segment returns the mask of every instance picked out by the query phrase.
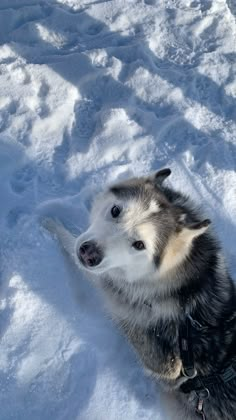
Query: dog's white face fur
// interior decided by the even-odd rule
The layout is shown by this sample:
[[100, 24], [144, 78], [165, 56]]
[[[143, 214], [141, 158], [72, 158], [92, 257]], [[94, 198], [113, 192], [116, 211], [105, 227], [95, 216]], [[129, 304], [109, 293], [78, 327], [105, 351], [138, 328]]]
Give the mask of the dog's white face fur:
[[[96, 243], [102, 255], [101, 263], [90, 267], [82, 264], [86, 270], [98, 275], [108, 274], [115, 278], [121, 278], [130, 283], [138, 282], [142, 280], [149, 281], [154, 281], [177, 267], [186, 257], [190, 251], [193, 239], [203, 233], [207, 228], [208, 224], [202, 226], [191, 228], [187, 226], [182, 226], [184, 215], [176, 211], [157, 185], [153, 178], [138, 178], [114, 186], [104, 193], [97, 197], [93, 205], [88, 230], [78, 237], [76, 243], [76, 252], [78, 256], [82, 244], [91, 242]], [[111, 211], [114, 206], [120, 208], [120, 214], [114, 218]], [[139, 250], [134, 246], [137, 241], [141, 241], [145, 248]], [[157, 172], [155, 180], [160, 177]], [[167, 175], [162, 176], [162, 182]]]
[[[152, 200], [148, 209], [144, 209], [141, 201], [136, 199], [124, 200], [116, 198], [110, 191], [100, 196], [95, 202], [92, 209], [89, 229], [77, 239], [77, 249], [84, 242], [91, 241], [96, 242], [101, 248], [105, 257], [98, 266], [86, 268], [97, 274], [103, 274], [109, 272], [116, 276], [121, 276], [129, 282], [137, 281], [145, 276], [153, 276], [156, 271], [156, 267], [153, 260], [153, 256], [155, 251], [156, 235], [156, 230], [150, 220], [146, 220], [151, 214], [158, 211], [158, 204]], [[120, 214], [117, 218], [113, 218], [111, 214], [111, 210], [114, 206], [118, 206], [121, 210]], [[145, 246], [142, 250], [135, 249], [133, 244], [138, 241], [142, 241]]]

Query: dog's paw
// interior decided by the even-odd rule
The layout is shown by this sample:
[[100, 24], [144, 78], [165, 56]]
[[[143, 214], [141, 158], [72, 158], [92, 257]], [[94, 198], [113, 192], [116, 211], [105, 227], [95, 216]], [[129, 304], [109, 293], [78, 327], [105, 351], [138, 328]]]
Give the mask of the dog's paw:
[[41, 219], [41, 223], [42, 227], [46, 229], [49, 232], [54, 235], [57, 235], [58, 229], [61, 224], [60, 222], [56, 220], [49, 217], [45, 217]]

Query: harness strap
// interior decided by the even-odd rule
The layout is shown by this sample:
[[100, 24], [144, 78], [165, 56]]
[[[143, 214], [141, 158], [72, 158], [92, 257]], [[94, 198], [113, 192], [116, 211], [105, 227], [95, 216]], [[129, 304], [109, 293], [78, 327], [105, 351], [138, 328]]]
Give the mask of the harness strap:
[[236, 378], [236, 362], [229, 366], [225, 369], [212, 375], [206, 376], [199, 376], [194, 366], [194, 359], [192, 333], [193, 330], [201, 332], [207, 329], [207, 327], [203, 326], [197, 321], [192, 318], [190, 314], [186, 314], [185, 321], [180, 325], [179, 332], [179, 341], [180, 355], [182, 362], [182, 372], [184, 376], [190, 378], [186, 382], [181, 385], [180, 390], [184, 393], [188, 393], [194, 390], [194, 391], [199, 392], [204, 390], [208, 390], [212, 385], [227, 383], [231, 381]]
[[199, 376], [194, 366], [193, 342], [192, 339], [192, 329], [200, 331], [206, 328], [196, 321], [188, 314], [186, 314], [185, 322], [179, 327], [179, 343], [180, 355], [182, 362], [182, 374], [188, 378], [188, 380], [180, 386], [180, 391], [186, 394], [194, 390], [198, 398], [195, 410], [196, 414], [200, 416], [202, 420], [206, 420], [206, 417], [204, 409], [204, 401], [209, 398], [210, 394], [209, 388], [217, 384], [221, 385], [229, 382], [236, 378], [236, 363], [232, 364], [222, 371], [213, 375], [205, 376]]
[[225, 384], [231, 381], [236, 378], [236, 362], [235, 364], [228, 366], [224, 371], [217, 373], [213, 375], [205, 376], [196, 376], [195, 378], [191, 379], [190, 379], [181, 385], [180, 390], [184, 393], [189, 393], [194, 390], [194, 391], [198, 392], [204, 390], [204, 389], [208, 389], [212, 386]]
[[180, 324], [179, 333], [179, 341], [180, 355], [182, 362], [182, 371], [183, 375], [189, 378], [194, 378], [196, 375], [196, 370], [194, 366], [194, 356], [193, 351], [192, 338], [191, 329], [192, 325], [190, 317], [187, 316], [185, 322]]

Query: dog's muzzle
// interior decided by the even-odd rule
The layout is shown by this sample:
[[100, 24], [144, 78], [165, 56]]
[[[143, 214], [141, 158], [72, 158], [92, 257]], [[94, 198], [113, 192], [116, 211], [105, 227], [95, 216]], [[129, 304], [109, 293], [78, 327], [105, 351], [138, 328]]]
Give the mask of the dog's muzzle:
[[98, 266], [101, 262], [103, 258], [103, 254], [101, 250], [98, 245], [95, 242], [91, 241], [87, 241], [83, 243], [82, 243], [78, 249], [77, 252], [78, 257], [82, 264], [86, 267], [93, 267]]

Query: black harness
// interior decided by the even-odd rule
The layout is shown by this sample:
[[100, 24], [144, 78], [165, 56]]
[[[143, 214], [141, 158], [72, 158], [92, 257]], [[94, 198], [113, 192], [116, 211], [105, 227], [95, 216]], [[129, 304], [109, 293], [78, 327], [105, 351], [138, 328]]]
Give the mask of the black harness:
[[182, 374], [189, 379], [180, 386], [180, 391], [186, 394], [194, 391], [198, 398], [196, 409], [196, 413], [206, 420], [203, 407], [205, 400], [209, 398], [212, 386], [226, 384], [236, 378], [236, 363], [233, 364], [227, 367], [223, 370], [212, 375], [206, 376], [201, 376], [197, 374], [197, 371], [194, 365], [193, 342], [193, 332], [199, 331], [208, 330], [208, 326], [204, 327], [197, 320], [194, 320], [188, 313], [185, 318], [185, 322], [180, 325], [179, 332], [179, 341], [180, 355], [182, 362]]

